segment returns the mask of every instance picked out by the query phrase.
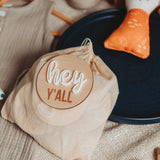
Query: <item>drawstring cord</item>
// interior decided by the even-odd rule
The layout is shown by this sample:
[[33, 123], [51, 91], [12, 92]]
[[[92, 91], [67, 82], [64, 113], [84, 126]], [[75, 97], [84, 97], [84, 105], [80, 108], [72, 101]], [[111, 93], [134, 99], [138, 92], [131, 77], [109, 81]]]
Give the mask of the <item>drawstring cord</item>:
[[[85, 38], [81, 44], [81, 46], [91, 45], [87, 47], [89, 47], [88, 50], [89, 53], [88, 56], [89, 54], [88, 61], [89, 62], [88, 65], [89, 63], [91, 68], [94, 64], [94, 62], [93, 64], [95, 56], [93, 50], [93, 46], [92, 42], [90, 38]], [[96, 67], [94, 68], [96, 69]], [[97, 71], [98, 70], [96, 70], [96, 71]]]
[[91, 43], [92, 45], [92, 42], [90, 38], [86, 38], [82, 41], [81, 46], [84, 46]]

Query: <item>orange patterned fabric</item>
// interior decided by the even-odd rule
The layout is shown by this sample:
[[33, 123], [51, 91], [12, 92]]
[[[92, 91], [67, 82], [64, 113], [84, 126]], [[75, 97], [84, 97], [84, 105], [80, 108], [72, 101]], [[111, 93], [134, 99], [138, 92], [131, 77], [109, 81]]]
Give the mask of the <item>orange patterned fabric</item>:
[[118, 29], [117, 29], [110, 35], [108, 39], [105, 40], [104, 44], [105, 48], [116, 50], [123, 51], [130, 53], [136, 56], [144, 59], [148, 57], [150, 53], [150, 46], [149, 27], [149, 16], [144, 10], [138, 9], [131, 9], [127, 14], [124, 20]]

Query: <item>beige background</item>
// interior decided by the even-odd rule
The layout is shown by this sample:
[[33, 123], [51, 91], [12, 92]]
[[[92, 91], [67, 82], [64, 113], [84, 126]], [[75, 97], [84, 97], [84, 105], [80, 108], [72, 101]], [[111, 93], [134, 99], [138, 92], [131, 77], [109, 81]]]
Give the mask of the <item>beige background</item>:
[[[155, 147], [160, 147], [160, 124], [146, 125], [139, 125], [141, 126], [121, 124], [107, 121], [102, 137], [96, 149], [91, 158], [91, 160], [155, 160], [154, 151]], [[3, 160], [31, 160], [60, 160], [60, 159], [49, 153], [36, 143], [33, 139], [23, 132], [16, 126], [0, 118], [0, 159]], [[67, 4], [65, 0], [51, 0], [55, 2], [54, 3], [53, 8], [67, 16], [71, 19], [75, 21], [79, 20], [82, 17], [86, 15], [95, 11], [100, 10], [107, 8], [111, 8], [114, 7], [110, 5], [104, 0], [95, 7], [88, 10], [77, 10], [72, 8]], [[52, 31], [59, 32], [63, 33], [63, 32], [69, 25], [65, 23], [65, 22], [54, 16], [50, 16], [50, 24]], [[56, 39], [53, 43], [56, 44]]]

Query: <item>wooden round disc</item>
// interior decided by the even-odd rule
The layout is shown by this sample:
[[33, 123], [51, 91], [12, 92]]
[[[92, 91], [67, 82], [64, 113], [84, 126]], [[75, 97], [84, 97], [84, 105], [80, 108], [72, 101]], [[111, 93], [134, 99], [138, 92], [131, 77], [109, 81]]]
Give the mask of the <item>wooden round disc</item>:
[[88, 96], [92, 88], [93, 82], [93, 77], [92, 72], [89, 65], [82, 59], [78, 57], [71, 55], [61, 55], [63, 56], [58, 56], [51, 59], [43, 65], [37, 77], [37, 91], [39, 96], [43, 102], [49, 106], [50, 106], [57, 109], [68, 109], [74, 107], [79, 104], [83, 102]]

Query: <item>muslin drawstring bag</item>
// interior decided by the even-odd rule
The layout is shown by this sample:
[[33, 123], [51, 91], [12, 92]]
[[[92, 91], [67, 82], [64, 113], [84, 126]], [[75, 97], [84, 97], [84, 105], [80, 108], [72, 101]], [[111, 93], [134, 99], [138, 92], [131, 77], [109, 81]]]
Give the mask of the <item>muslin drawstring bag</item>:
[[100, 138], [104, 128], [105, 123], [113, 108], [117, 99], [118, 93], [118, 86], [116, 77], [114, 74], [99, 57], [94, 55], [92, 48], [92, 44], [89, 43], [84, 46], [76, 47], [57, 51], [44, 55], [38, 59], [20, 81], [11, 93], [5, 103], [1, 112], [3, 118], [17, 124], [21, 129], [31, 135], [39, 144], [52, 153], [65, 160], [88, 160]]

